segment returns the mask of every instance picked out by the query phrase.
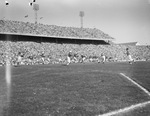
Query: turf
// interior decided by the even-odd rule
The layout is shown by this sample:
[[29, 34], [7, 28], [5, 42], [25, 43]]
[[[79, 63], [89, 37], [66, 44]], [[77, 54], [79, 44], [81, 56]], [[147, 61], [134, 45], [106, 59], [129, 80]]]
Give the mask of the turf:
[[[4, 67], [0, 67], [0, 100], [2, 104], [1, 109], [3, 106], [3, 111], [1, 111], [3, 116], [94, 116], [105, 113], [122, 108], [135, 104], [150, 100], [150, 98], [145, 93], [119, 74], [119, 73], [123, 73], [130, 77], [139, 83], [147, 89], [150, 90], [150, 79], [148, 75], [150, 75], [150, 66], [149, 62], [138, 62], [132, 65], [125, 63], [116, 63], [96, 64], [92, 63], [82, 64], [72, 64], [68, 66], [58, 64], [52, 65], [21, 66], [17, 67], [11, 67], [12, 73], [12, 79], [10, 95], [9, 102], [4, 102], [6, 101], [7, 89], [5, 82], [5, 71]], [[147, 114], [148, 109], [142, 109], [133, 113], [138, 114], [142, 114], [139, 112], [146, 112]], [[129, 113], [132, 114], [133, 112]]]

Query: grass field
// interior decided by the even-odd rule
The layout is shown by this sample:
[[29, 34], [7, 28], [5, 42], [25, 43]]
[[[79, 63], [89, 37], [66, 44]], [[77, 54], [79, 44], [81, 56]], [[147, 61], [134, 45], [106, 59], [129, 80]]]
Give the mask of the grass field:
[[[125, 62], [121, 63], [113, 63], [99, 64], [95, 63], [79, 64], [72, 64], [68, 66], [63, 65], [59, 64], [51, 65], [22, 66], [16, 67], [11, 67], [11, 85], [9, 91], [5, 81], [5, 67], [0, 67], [0, 105], [0, 114], [3, 116], [96, 116], [111, 112], [131, 106], [137, 104], [145, 102], [150, 101], [150, 97], [145, 92], [128, 80], [119, 74], [122, 73], [129, 77], [145, 88], [150, 92], [150, 62], [136, 62], [135, 64], [131, 65]], [[147, 106], [137, 108], [133, 110], [126, 112], [115, 114], [115, 116], [150, 116], [150, 104], [146, 105]]]

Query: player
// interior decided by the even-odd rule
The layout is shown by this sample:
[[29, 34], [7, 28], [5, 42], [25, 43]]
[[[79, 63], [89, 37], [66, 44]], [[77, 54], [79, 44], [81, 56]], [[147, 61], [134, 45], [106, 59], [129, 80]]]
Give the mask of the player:
[[71, 63], [72, 51], [69, 51], [68, 55], [67, 56], [67, 65], [69, 65]]
[[63, 63], [62, 56], [60, 54], [58, 61], [59, 63]]
[[22, 52], [19, 52], [17, 57], [16, 66], [17, 66], [21, 65], [22, 61], [23, 54], [20, 53]]
[[126, 54], [129, 60], [129, 64], [135, 63], [134, 62], [134, 60], [130, 54], [129, 49], [130, 48], [126, 48]]
[[79, 61], [80, 63], [84, 63], [84, 62], [86, 58], [86, 56], [82, 54], [81, 53]]
[[106, 56], [102, 53], [101, 55], [102, 59], [102, 63], [105, 63], [106, 59]]
[[78, 61], [78, 57], [79, 57], [78, 53], [74, 53], [73, 56], [73, 60], [76, 64]]

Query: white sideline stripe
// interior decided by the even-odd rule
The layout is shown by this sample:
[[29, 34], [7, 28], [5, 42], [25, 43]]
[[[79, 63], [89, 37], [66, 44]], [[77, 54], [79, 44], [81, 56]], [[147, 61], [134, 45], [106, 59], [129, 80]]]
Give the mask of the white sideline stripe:
[[[146, 101], [148, 102], [139, 103], [139, 104], [132, 105], [128, 107], [121, 109], [110, 112], [100, 115], [97, 116], [112, 116], [120, 113], [124, 113], [138, 108], [143, 107], [149, 104], [150, 104], [150, 101]], [[124, 74], [122, 73], [119, 74], [123, 76], [126, 78], [130, 81], [141, 89], [149, 96], [150, 96], [150, 92], [140, 85], [130, 78]]]
[[149, 96], [150, 96], [150, 92], [140, 85], [130, 78], [124, 74], [123, 73], [119, 73], [126, 78], [137, 86], [141, 89]]
[[132, 105], [128, 107], [114, 111], [100, 115], [97, 116], [112, 116], [120, 113], [124, 113], [138, 108], [143, 107], [149, 104], [150, 104], [150, 101], [148, 101], [146, 102], [141, 103], [134, 105]]

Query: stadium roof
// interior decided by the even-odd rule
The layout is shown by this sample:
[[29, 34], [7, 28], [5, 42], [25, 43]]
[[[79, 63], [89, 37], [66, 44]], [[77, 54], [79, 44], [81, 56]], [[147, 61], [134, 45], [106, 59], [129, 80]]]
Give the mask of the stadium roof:
[[89, 40], [102, 40], [106, 41], [108, 40], [112, 41], [115, 39], [113, 38], [107, 34], [106, 34], [100, 30], [95, 28], [94, 29], [90, 28], [81, 28], [71, 27], [67, 27], [52, 25], [37, 24], [26, 22], [12, 21], [6, 20], [0, 20], [0, 25], [1, 29], [0, 30], [0, 34], [4, 34], [19, 35], [29, 36], [46, 37], [60, 38], [71, 39]]
[[111, 40], [113, 39], [109, 39], [95, 38], [81, 37], [74, 37], [60, 36], [55, 36], [43, 35], [29, 34], [16, 33], [2, 32], [4, 33], [0, 32], [0, 34], [14, 35], [28, 36], [42, 37], [49, 37], [54, 38], [58, 38], [62, 39], [60, 38], [70, 39], [74, 39], [87, 40]]
[[139, 45], [138, 42], [128, 42], [126, 43], [118, 43], [118, 45], [133, 45], [134, 46]]

